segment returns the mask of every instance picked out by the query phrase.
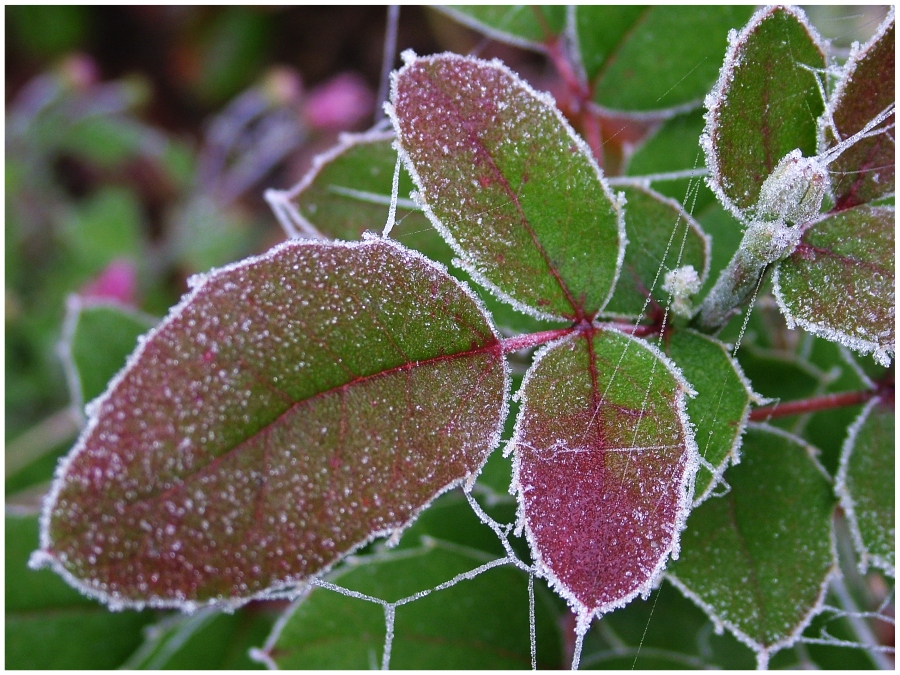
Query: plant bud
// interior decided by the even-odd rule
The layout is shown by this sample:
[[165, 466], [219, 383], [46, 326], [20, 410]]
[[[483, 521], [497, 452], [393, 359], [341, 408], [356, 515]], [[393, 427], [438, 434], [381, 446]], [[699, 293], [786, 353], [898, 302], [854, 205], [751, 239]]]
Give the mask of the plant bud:
[[755, 210], [757, 219], [769, 221], [782, 221], [789, 225], [801, 225], [813, 219], [819, 214], [824, 197], [830, 191], [830, 180], [826, 167], [815, 157], [803, 157], [798, 148], [785, 155], [763, 184]]

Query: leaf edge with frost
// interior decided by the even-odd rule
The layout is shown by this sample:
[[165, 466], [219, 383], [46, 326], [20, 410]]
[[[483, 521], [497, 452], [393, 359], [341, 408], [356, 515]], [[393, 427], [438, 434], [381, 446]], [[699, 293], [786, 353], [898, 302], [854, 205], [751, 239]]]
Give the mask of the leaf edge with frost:
[[116, 300], [86, 297], [75, 294], [71, 294], [66, 301], [66, 314], [63, 322], [62, 335], [57, 348], [71, 400], [70, 406], [77, 419], [85, 422], [88, 416], [85, 409], [92, 402], [84, 400], [81, 378], [72, 350], [72, 343], [82, 311], [98, 308], [107, 308], [121, 312], [140, 322], [147, 324], [147, 332], [160, 322], [160, 318], [152, 316]]
[[891, 577], [895, 578], [895, 565], [886, 560], [881, 555], [871, 553], [863, 539], [856, 513], [856, 503], [848, 488], [847, 481], [851, 457], [856, 450], [856, 442], [859, 432], [869, 419], [876, 407], [885, 404], [876, 396], [865, 405], [859, 415], [847, 429], [847, 436], [842, 446], [838, 471], [835, 477], [835, 493], [845, 513], [854, 547], [858, 557], [858, 567], [863, 574], [871, 567], [879, 568]]
[[171, 323], [175, 321], [214, 277], [270, 260], [283, 251], [291, 248], [323, 245], [344, 248], [359, 248], [379, 242], [422, 262], [428, 267], [447, 276], [485, 318], [487, 326], [499, 346], [501, 338], [484, 303], [468, 286], [448, 273], [445, 266], [386, 237], [365, 234], [361, 241], [337, 241], [325, 242], [315, 239], [289, 239], [261, 254], [188, 278], [189, 290], [158, 324], [142, 337], [126, 364], [110, 382], [105, 391], [86, 408], [89, 418], [74, 446], [58, 463], [39, 517], [39, 548], [31, 554], [28, 565], [33, 571], [49, 567], [73, 588], [87, 597], [104, 603], [112, 612], [130, 608], [178, 609], [188, 614], [207, 607], [215, 607], [227, 612], [232, 612], [254, 600], [293, 599], [303, 595], [310, 586], [309, 579], [323, 576], [361, 548], [378, 539], [385, 537], [396, 538], [412, 525], [421, 513], [443, 494], [460, 485], [465, 491], [470, 492], [491, 454], [497, 451], [502, 439], [503, 423], [508, 415], [511, 380], [509, 361], [501, 355], [499, 363], [503, 376], [503, 397], [497, 425], [486, 447], [483, 460], [470, 473], [443, 486], [417, 507], [411, 510], [408, 518], [398, 526], [374, 532], [344, 551], [330, 563], [303, 577], [283, 579], [249, 595], [238, 597], [215, 597], [199, 600], [149, 596], [141, 600], [117, 597], [93, 586], [76, 576], [51, 552], [50, 523], [70, 465], [86, 447], [86, 441], [99, 422], [99, 410], [129, 372], [140, 367], [139, 361], [153, 338]]
[[315, 182], [320, 173], [331, 163], [353, 147], [365, 143], [395, 140], [395, 132], [372, 129], [364, 132], [343, 132], [338, 135], [337, 143], [326, 150], [312, 157], [310, 169], [291, 187], [283, 190], [273, 189], [266, 190], [264, 196], [287, 237], [292, 239], [301, 238], [315, 238], [323, 240], [331, 240], [300, 212], [295, 203], [298, 196]]

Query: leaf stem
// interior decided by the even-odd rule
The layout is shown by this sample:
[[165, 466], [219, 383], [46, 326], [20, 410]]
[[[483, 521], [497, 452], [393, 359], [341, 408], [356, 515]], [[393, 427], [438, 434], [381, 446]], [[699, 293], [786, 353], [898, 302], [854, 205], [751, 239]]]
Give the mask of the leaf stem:
[[577, 326], [576, 326], [516, 336], [501, 340], [500, 343], [503, 353], [505, 354], [541, 345], [545, 344], [554, 340], [568, 335], [577, 330]]
[[879, 392], [871, 390], [862, 390], [864, 391], [849, 392], [827, 395], [761, 407], [752, 410], [749, 416], [749, 421], [765, 421], [773, 418], [803, 414], [864, 403], [879, 395]]

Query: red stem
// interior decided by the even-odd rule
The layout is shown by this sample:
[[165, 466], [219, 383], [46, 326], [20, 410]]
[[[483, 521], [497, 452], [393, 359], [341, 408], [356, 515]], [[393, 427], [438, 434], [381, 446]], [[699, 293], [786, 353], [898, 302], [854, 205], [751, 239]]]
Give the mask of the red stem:
[[749, 421], [764, 421], [772, 418], [803, 414], [835, 408], [855, 405], [866, 402], [878, 395], [878, 391], [867, 390], [861, 391], [827, 395], [761, 407], [752, 410], [749, 416]]
[[501, 347], [504, 354], [536, 346], [542, 345], [570, 334], [578, 329], [576, 325], [568, 328], [551, 330], [507, 338], [500, 341]]

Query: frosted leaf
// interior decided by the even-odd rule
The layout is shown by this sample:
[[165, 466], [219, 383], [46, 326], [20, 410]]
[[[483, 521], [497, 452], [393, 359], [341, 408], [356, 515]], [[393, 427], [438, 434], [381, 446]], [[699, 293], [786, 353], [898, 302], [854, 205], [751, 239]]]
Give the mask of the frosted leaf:
[[[157, 319], [118, 304], [105, 301], [86, 300], [77, 296], [71, 296], [67, 303], [67, 313], [60, 350], [73, 403], [80, 415], [84, 405], [103, 393], [109, 381], [124, 365], [128, 356], [134, 349], [139, 337], [157, 323]], [[102, 349], [98, 349], [98, 344], [103, 344]]]
[[[895, 20], [892, 8], [872, 39], [863, 46], [855, 45], [843, 69], [820, 125], [819, 150], [824, 152], [861, 130], [866, 124], [895, 100]], [[857, 142], [831, 164], [835, 208], [840, 210], [871, 201], [881, 196], [894, 193], [895, 186], [895, 147], [893, 133], [885, 133]], [[893, 114], [887, 122], [893, 124]]]
[[839, 342], [863, 354], [874, 352], [877, 362], [888, 365], [895, 346], [894, 243], [895, 217], [894, 208], [859, 206], [826, 217], [810, 226], [803, 235], [795, 251], [777, 266], [773, 281], [776, 299], [790, 326], [798, 325], [829, 340]]
[[359, 243], [287, 242], [264, 255], [212, 273], [151, 333], [101, 399], [81, 438], [61, 466], [44, 510], [38, 564], [48, 562], [76, 587], [111, 604], [198, 607], [205, 604], [237, 605], [248, 599], [297, 585], [372, 539], [404, 528], [436, 495], [476, 474], [499, 439], [508, 380], [500, 344], [477, 300], [440, 267], [388, 240], [372, 239]]
[[544, 51], [546, 43], [551, 41], [563, 31], [567, 9], [562, 5], [529, 6], [525, 5], [453, 5], [440, 7], [440, 11], [459, 22], [487, 35], [494, 39], [528, 49]]
[[690, 390], [666, 358], [641, 341], [614, 332], [582, 332], [540, 350], [520, 390], [521, 408], [511, 446], [514, 452], [513, 488], [519, 501], [519, 516], [539, 571], [569, 603], [584, 625], [592, 618], [622, 606], [638, 595], [647, 595], [670, 555], [677, 553], [679, 535], [690, 507], [698, 459], [692, 431], [684, 411], [684, 394]]
[[836, 567], [832, 518], [835, 503], [830, 482], [813, 458], [814, 449], [790, 435], [770, 427], [751, 425], [744, 438], [741, 463], [728, 469], [724, 476], [731, 488], [723, 497], [707, 500], [692, 512], [682, 537], [681, 556], [668, 568], [666, 575], [688, 597], [757, 652], [759, 664], [764, 665], [771, 654], [796, 642], [822, 604], [828, 581]]
[[738, 218], [746, 219], [748, 210], [757, 204], [762, 185], [786, 155], [797, 148], [805, 156], [814, 156], [816, 148], [816, 121], [824, 107], [814, 71], [821, 71], [826, 66], [824, 44], [800, 9], [785, 7], [769, 7], [758, 11], [740, 32], [732, 34], [717, 84], [706, 99], [706, 126], [701, 140], [710, 173], [707, 181], [721, 202]]
[[700, 285], [705, 281], [709, 263], [710, 240], [700, 226], [678, 202], [663, 196], [648, 188], [629, 186], [622, 189], [626, 199], [625, 216], [628, 242], [621, 270], [613, 296], [603, 311], [604, 316], [636, 318], [645, 315], [652, 304], [664, 307], [668, 304], [669, 291], [664, 288], [665, 275], [672, 270], [687, 265], [695, 269]]
[[417, 186], [427, 215], [456, 251], [465, 269], [478, 281], [521, 310], [541, 318], [590, 319], [607, 303], [620, 269], [625, 244], [621, 204], [611, 192], [585, 143], [576, 135], [548, 95], [538, 93], [498, 61], [488, 62], [450, 54], [411, 60], [394, 76], [390, 111], [402, 154]]
[[848, 435], [843, 447], [835, 489], [848, 520], [856, 549], [860, 557], [860, 568], [864, 571], [870, 564], [880, 568], [893, 577], [895, 573], [895, 428], [893, 402], [876, 399], [869, 403], [848, 430]]

